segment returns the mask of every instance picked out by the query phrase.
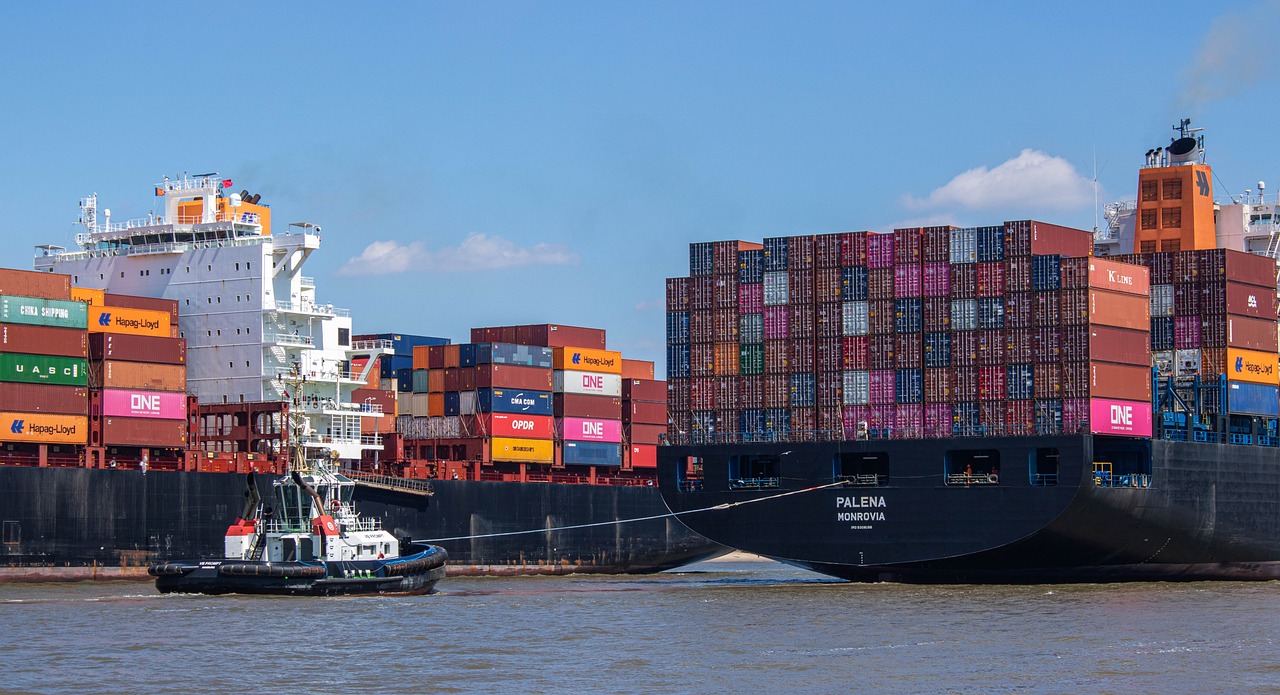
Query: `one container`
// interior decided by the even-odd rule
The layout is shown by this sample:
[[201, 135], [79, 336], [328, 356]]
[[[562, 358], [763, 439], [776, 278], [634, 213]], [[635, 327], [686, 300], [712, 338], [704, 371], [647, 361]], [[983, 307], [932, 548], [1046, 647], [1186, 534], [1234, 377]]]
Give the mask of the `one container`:
[[0, 352], [52, 355], [83, 358], [88, 356], [88, 334], [84, 330], [13, 324], [0, 324]]
[[0, 353], [0, 382], [11, 382], [76, 386], [88, 386], [88, 362], [82, 358], [12, 353]]
[[88, 391], [86, 387], [22, 383], [6, 383], [0, 390], [0, 411], [13, 412], [29, 412], [49, 414], [88, 415]]
[[554, 460], [554, 446], [551, 440], [526, 439], [499, 437], [495, 437], [491, 439], [490, 458], [494, 461], [550, 463]]
[[1103, 398], [1093, 398], [1089, 400], [1090, 414], [1090, 428], [1093, 433], [1138, 437], [1150, 437], [1152, 433], [1152, 414], [1150, 401], [1132, 401]]
[[88, 333], [89, 355], [92, 360], [114, 360], [168, 364], [186, 364], [186, 340], [181, 338], [157, 337], [112, 333]]
[[580, 441], [594, 441], [619, 443], [622, 439], [622, 424], [620, 420], [612, 420], [591, 418], [563, 417], [560, 422], [560, 435], [562, 439]]
[[[557, 392], [604, 396], [620, 397], [622, 393], [622, 379], [620, 375], [595, 372], [588, 372], [567, 370], [554, 372], [553, 381], [553, 390]], [[736, 344], [733, 351], [737, 352]]]
[[562, 450], [562, 459], [565, 464], [576, 465], [594, 465], [615, 467], [621, 465], [621, 447], [617, 444], [599, 442], [565, 441]]
[[111, 389], [103, 389], [101, 393], [102, 405], [102, 414], [106, 416], [182, 420], [187, 417], [187, 400], [185, 392], [169, 392]]
[[99, 363], [94, 361], [92, 368], [95, 387], [165, 391], [186, 391], [186, 369], [185, 365], [151, 364], [109, 360]]
[[0, 441], [45, 444], [85, 444], [88, 440], [88, 418], [84, 416], [46, 413], [14, 412], [0, 412]]
[[88, 305], [78, 302], [11, 295], [0, 295], [0, 323], [9, 323], [64, 328], [83, 329], [87, 327]]

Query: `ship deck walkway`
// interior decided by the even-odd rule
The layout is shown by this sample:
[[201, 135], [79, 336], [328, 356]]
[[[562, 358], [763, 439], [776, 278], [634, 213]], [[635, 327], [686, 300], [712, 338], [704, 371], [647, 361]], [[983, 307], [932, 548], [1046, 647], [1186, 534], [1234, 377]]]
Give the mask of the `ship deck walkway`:
[[357, 472], [345, 473], [359, 485], [425, 496], [434, 496], [434, 489], [430, 481], [419, 479], [414, 479]]

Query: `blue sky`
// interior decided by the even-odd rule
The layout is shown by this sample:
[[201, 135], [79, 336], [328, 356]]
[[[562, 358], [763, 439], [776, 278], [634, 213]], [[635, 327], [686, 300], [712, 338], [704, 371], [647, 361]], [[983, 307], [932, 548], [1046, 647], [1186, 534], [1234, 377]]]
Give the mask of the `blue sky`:
[[1133, 197], [1137, 170], [1147, 149], [1166, 144], [1179, 117], [1205, 127], [1217, 194], [1235, 193], [1274, 177], [1280, 2], [1142, 3], [570, 3], [224, 3], [213, 5], [98, 3], [11, 3], [0, 7], [0, 153], [0, 238], [7, 250], [0, 265], [29, 269], [35, 243], [71, 244], [79, 199], [95, 191], [116, 220], [144, 216], [156, 205], [150, 187], [167, 175], [216, 171], [270, 203], [276, 224], [304, 219], [324, 226], [324, 246], [307, 265], [323, 300], [352, 309], [357, 332], [423, 333], [466, 340], [470, 326], [548, 322], [606, 327], [611, 348], [664, 364], [663, 278], [687, 274], [687, 243], [937, 223], [988, 224], [1027, 217], [1084, 228], [1095, 224], [1092, 173], [1096, 157], [1101, 202]]

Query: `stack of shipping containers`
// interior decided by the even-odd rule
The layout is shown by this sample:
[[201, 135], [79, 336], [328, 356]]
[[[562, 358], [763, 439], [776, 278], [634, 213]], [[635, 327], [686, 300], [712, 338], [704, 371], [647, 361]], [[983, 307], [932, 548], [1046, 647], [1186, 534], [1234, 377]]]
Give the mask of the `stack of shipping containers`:
[[195, 399], [186, 394], [186, 340], [177, 337], [177, 301], [106, 294], [98, 290], [74, 288], [72, 294], [88, 309], [89, 363], [91, 377], [89, 446], [105, 448], [105, 457], [120, 459], [119, 463], [135, 464], [142, 459], [182, 459], [181, 451], [188, 446], [195, 423]]
[[570, 346], [553, 347], [553, 395], [556, 432], [563, 464], [621, 467], [622, 415], [622, 358], [620, 353], [601, 349]]
[[653, 362], [624, 359], [622, 378], [622, 418], [624, 449], [624, 467], [635, 470], [656, 469], [656, 448], [665, 436], [667, 419], [666, 401], [667, 395], [667, 382], [655, 379]]
[[69, 276], [3, 269], [0, 273], [0, 442], [11, 460], [27, 459], [28, 465], [79, 465], [79, 449], [88, 441], [88, 349], [86, 304], [71, 301]]
[[368, 374], [368, 386], [354, 391], [351, 398], [353, 403], [377, 406], [385, 416], [366, 425], [371, 432], [379, 434], [396, 432], [396, 417], [400, 412], [409, 413], [411, 409], [413, 351], [415, 347], [425, 345], [444, 345], [450, 343], [449, 339], [425, 336], [385, 333], [358, 335], [353, 338], [354, 343], [377, 341], [390, 342], [392, 351], [390, 355], [380, 354], [369, 357], [357, 357], [352, 360], [352, 371], [358, 373], [371, 358], [375, 363]]

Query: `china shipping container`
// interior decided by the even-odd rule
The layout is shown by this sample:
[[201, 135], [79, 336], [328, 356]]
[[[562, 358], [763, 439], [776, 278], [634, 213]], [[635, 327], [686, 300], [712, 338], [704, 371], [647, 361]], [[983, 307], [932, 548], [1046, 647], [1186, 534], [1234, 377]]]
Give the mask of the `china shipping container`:
[[88, 305], [78, 302], [11, 295], [0, 295], [0, 323], [7, 323], [83, 330], [87, 328]]

